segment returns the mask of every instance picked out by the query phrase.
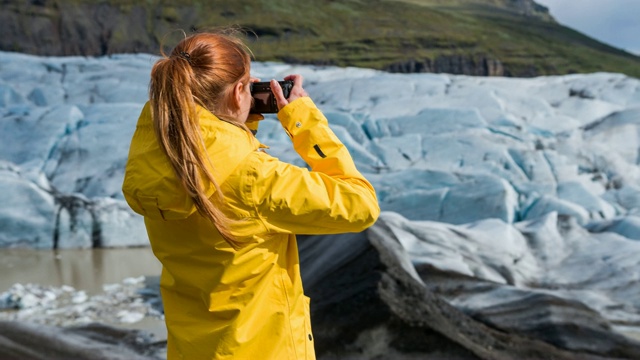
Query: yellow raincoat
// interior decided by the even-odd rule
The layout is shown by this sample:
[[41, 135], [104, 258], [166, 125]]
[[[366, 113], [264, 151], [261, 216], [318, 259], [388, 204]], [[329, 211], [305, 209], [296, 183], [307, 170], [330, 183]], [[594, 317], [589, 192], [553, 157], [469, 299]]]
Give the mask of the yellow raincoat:
[[303, 293], [295, 234], [322, 234], [360, 231], [373, 224], [380, 213], [374, 189], [357, 170], [347, 150], [330, 129], [326, 119], [309, 98], [305, 97], [294, 101], [282, 109], [278, 115], [296, 150], [310, 167], [311, 171], [282, 162], [262, 151], [262, 146], [252, 134], [236, 126], [220, 120], [205, 109], [199, 108], [199, 121], [205, 144], [224, 198], [222, 210], [233, 220], [231, 231], [242, 245], [237, 251], [232, 248], [209, 221], [200, 215], [182, 187], [157, 142], [153, 128], [149, 104], [142, 111], [131, 144], [123, 188], [125, 198], [133, 210], [143, 215], [153, 252], [162, 263], [161, 290], [168, 333], [168, 359], [315, 359], [309, 314], [309, 299]]

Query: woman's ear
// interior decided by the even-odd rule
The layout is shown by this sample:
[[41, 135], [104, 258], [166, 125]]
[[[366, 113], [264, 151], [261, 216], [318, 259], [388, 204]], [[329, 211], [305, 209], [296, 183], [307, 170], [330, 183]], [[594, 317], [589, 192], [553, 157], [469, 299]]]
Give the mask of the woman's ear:
[[234, 86], [233, 93], [233, 97], [232, 95], [233, 100], [233, 104], [232, 105], [234, 110], [236, 110], [240, 109], [240, 106], [242, 102], [242, 98], [244, 89], [244, 84], [240, 81]]

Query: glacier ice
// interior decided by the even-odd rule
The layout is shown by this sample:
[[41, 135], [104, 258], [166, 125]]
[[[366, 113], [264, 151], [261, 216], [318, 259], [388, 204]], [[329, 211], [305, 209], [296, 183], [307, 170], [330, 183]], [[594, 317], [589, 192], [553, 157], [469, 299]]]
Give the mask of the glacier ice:
[[[325, 113], [333, 130], [349, 149], [359, 168], [375, 186], [384, 216], [415, 264], [425, 264], [500, 284], [498, 294], [479, 294], [455, 300], [458, 306], [472, 309], [523, 296], [522, 290], [582, 301], [601, 313], [616, 326], [640, 326], [639, 280], [640, 268], [640, 80], [613, 73], [578, 74], [527, 79], [487, 78], [441, 74], [392, 74], [366, 69], [304, 66], [275, 63], [253, 63], [253, 75], [265, 80], [300, 72], [305, 78], [306, 90]], [[101, 58], [63, 57], [40, 57], [0, 51], [0, 247], [77, 248], [139, 246], [147, 243], [143, 222], [125, 203], [120, 190], [129, 142], [146, 96], [150, 69], [156, 58], [150, 54], [116, 55]], [[260, 124], [259, 139], [269, 147], [269, 154], [304, 167], [274, 116], [270, 115]]]

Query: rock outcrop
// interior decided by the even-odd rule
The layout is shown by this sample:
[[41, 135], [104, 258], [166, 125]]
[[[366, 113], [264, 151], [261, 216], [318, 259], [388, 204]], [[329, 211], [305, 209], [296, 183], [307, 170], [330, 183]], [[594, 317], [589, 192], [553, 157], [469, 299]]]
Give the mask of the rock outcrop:
[[451, 299], [455, 302], [461, 298], [477, 296], [495, 297], [497, 304], [474, 308], [468, 308], [462, 305], [457, 308], [481, 323], [508, 334], [515, 334], [540, 340], [564, 350], [598, 354], [603, 357], [633, 359], [640, 357], [640, 348], [638, 344], [613, 331], [609, 322], [594, 310], [577, 301], [564, 299], [552, 294], [534, 293], [513, 288], [506, 291], [501, 285], [423, 265], [416, 268], [418, 272], [429, 290], [446, 299]]
[[[556, 299], [541, 297], [525, 300], [502, 307], [502, 312], [489, 308], [481, 314], [467, 314], [444, 300], [448, 296], [468, 290], [471, 283], [474, 291], [490, 284], [422, 268], [417, 272], [391, 229], [382, 218], [373, 227], [363, 233], [325, 236], [311, 236], [300, 239], [301, 264], [306, 291], [312, 300], [311, 310], [317, 354], [319, 359], [414, 359], [418, 357], [457, 359], [573, 359], [636, 358], [640, 353], [640, 345], [608, 331], [604, 320], [581, 305], [568, 302], [559, 303]], [[587, 314], [587, 320], [570, 319]], [[539, 316], [548, 312], [551, 316]]]
[[0, 321], [0, 359], [59, 360], [73, 359], [81, 360], [158, 360], [164, 357], [165, 342], [155, 343], [146, 333], [135, 330], [127, 330], [96, 323], [87, 325], [65, 328], [24, 323]]
[[532, 0], [510, 0], [511, 5], [517, 9], [523, 14], [527, 16], [532, 16], [541, 18], [547, 20], [551, 20], [552, 18], [547, 7], [539, 4]]
[[403, 62], [391, 64], [383, 69], [390, 72], [403, 73], [439, 73], [460, 74], [482, 76], [503, 76], [507, 75], [503, 66], [500, 60], [487, 57], [474, 57], [459, 55], [441, 55], [434, 59], [414, 60], [408, 60]]
[[40, 55], [66, 56], [73, 55], [96, 56], [117, 53], [144, 52], [158, 52], [158, 40], [154, 35], [154, 30], [169, 31], [170, 22], [155, 19], [159, 18], [142, 4], [120, 4], [116, 2], [101, 1], [97, 2], [75, 1], [34, 1], [5, 1], [0, 12], [0, 32], [5, 35], [0, 40], [0, 49]]

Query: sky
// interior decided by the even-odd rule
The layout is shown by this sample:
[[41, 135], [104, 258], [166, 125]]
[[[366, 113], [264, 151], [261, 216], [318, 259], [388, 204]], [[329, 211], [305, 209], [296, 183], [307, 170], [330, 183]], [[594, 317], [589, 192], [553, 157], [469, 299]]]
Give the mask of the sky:
[[548, 7], [552, 16], [560, 23], [572, 28], [600, 41], [640, 56], [640, 0], [534, 0], [538, 3]]

